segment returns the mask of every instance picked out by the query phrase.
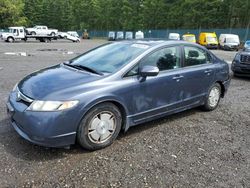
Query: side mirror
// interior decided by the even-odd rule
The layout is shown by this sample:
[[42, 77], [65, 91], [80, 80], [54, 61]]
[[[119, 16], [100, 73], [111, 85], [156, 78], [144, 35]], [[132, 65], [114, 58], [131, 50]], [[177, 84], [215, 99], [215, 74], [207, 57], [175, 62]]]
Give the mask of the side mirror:
[[143, 66], [140, 71], [140, 77], [141, 75], [144, 79], [145, 78], [149, 76], [157, 76], [159, 73], [159, 68], [155, 66]]

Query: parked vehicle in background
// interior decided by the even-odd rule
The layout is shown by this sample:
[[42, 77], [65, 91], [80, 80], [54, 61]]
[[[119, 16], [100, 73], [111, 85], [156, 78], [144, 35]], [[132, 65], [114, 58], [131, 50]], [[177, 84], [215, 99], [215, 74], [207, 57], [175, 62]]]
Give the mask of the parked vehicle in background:
[[178, 33], [169, 33], [168, 39], [173, 40], [180, 40], [180, 34]]
[[218, 41], [217, 36], [215, 32], [211, 33], [205, 32], [201, 32], [199, 36], [199, 44], [204, 46], [209, 49], [218, 49], [218, 43], [219, 45]]
[[126, 32], [125, 34], [125, 38], [126, 40], [130, 40], [133, 39], [133, 32]]
[[57, 39], [57, 37], [56, 36], [44, 35], [27, 35], [24, 27], [9, 27], [9, 31], [1, 34], [1, 39], [7, 42], [14, 42], [18, 40], [23, 40], [25, 41], [30, 38], [33, 38], [40, 41], [41, 42], [48, 42], [52, 40], [53, 39]]
[[250, 48], [250, 40], [247, 40], [244, 44], [244, 48]]
[[13, 42], [17, 40], [25, 40], [26, 42], [25, 32], [25, 28], [23, 27], [9, 27], [9, 28], [8, 32], [3, 32], [1, 35], [1, 39], [7, 42]]
[[116, 40], [123, 40], [124, 38], [124, 32], [122, 31], [118, 31], [116, 34]]
[[42, 26], [36, 25], [38, 26], [34, 26], [33, 28], [26, 28], [26, 31], [28, 35], [48, 35], [53, 36], [57, 35], [58, 31], [57, 29], [48, 29], [48, 27], [46, 26]]
[[250, 77], [250, 47], [248, 48], [244, 48], [243, 51], [241, 51], [236, 54], [231, 66], [231, 68], [235, 76], [245, 76]]
[[79, 36], [77, 32], [75, 31], [67, 31], [69, 32], [66, 32], [72, 36], [78, 37], [79, 39]]
[[97, 150], [110, 145], [117, 137], [121, 130], [126, 130], [130, 127], [192, 108], [200, 106], [207, 111], [211, 111], [217, 108], [221, 98], [224, 97], [230, 83], [229, 70], [229, 65], [218, 58], [208, 50], [198, 45], [180, 41], [150, 41], [136, 40], [134, 41], [125, 41], [106, 44], [89, 51], [69, 61], [38, 71], [27, 76], [17, 84], [10, 93], [7, 104], [7, 108], [14, 128], [20, 136], [33, 143], [49, 147], [60, 147], [72, 145], [77, 141], [84, 148], [91, 150]]
[[90, 39], [89, 33], [88, 33], [86, 29], [85, 29], [82, 35], [82, 39]]
[[108, 34], [108, 40], [110, 41], [114, 41], [115, 39], [115, 32], [114, 31], [110, 31]]
[[240, 40], [238, 35], [232, 34], [220, 34], [219, 39], [219, 46], [221, 49], [228, 50], [238, 50], [240, 45]]
[[135, 34], [135, 39], [144, 39], [144, 33], [141, 31], [137, 31]]
[[184, 34], [182, 37], [182, 38], [184, 41], [196, 43], [196, 38], [194, 34], [191, 34], [187, 33], [189, 34]]

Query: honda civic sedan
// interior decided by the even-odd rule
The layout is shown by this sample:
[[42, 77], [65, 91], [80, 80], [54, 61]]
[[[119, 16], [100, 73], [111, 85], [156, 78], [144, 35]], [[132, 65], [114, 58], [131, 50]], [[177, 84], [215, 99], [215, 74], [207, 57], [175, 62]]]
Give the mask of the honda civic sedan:
[[67, 147], [77, 142], [84, 148], [90, 150], [100, 149], [110, 145], [116, 138], [121, 130], [126, 131], [129, 127], [144, 123], [165, 116], [199, 106], [208, 111], [216, 109], [220, 100], [225, 94], [229, 86], [230, 81], [228, 64], [218, 58], [209, 51], [200, 45], [188, 43], [183, 41], [145, 41], [127, 41], [105, 44], [89, 51], [69, 61], [33, 73], [21, 80], [11, 91], [7, 104], [12, 124], [17, 133], [30, 142], [47, 147]]

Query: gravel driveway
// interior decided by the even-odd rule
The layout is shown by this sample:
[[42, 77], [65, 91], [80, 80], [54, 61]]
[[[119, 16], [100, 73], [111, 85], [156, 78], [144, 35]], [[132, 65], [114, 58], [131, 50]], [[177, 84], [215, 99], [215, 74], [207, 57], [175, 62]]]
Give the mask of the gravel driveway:
[[[216, 110], [211, 112], [204, 112], [197, 108], [163, 118], [159, 120], [144, 124], [131, 128], [125, 133], [121, 133], [117, 140], [110, 147], [94, 152], [89, 152], [82, 149], [77, 145], [73, 146], [69, 149], [55, 149], [40, 147], [32, 144], [19, 137], [11, 126], [6, 113], [5, 103], [9, 92], [17, 81], [21, 79], [26, 75], [36, 70], [65, 61], [93, 47], [106, 41], [85, 40], [80, 43], [73, 43], [65, 41], [48, 43], [41, 43], [34, 41], [25, 43], [21, 42], [12, 44], [0, 42], [0, 178], [0, 187], [105, 187], [173, 187], [177, 188], [182, 187], [250, 187], [250, 79], [238, 78], [233, 77], [229, 91]], [[230, 62], [236, 53], [219, 51], [212, 51], [223, 59]], [[12, 52], [25, 52], [17, 54]]]

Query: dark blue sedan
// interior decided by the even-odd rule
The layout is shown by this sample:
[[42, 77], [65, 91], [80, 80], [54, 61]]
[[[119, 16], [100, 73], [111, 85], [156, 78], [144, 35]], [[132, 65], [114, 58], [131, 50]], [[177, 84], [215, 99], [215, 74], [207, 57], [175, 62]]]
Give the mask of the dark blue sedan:
[[224, 96], [229, 86], [230, 81], [228, 64], [218, 58], [206, 49], [198, 45], [179, 41], [126, 41], [107, 44], [91, 50], [67, 62], [35, 72], [26, 77], [15, 86], [10, 94], [7, 106], [15, 130], [24, 138], [36, 144], [51, 147], [62, 147], [72, 145], [77, 141], [83, 147], [89, 150], [94, 150], [106, 147], [114, 141], [121, 130], [127, 131], [129, 127], [185, 110], [200, 106], [207, 111], [214, 110], [218, 105], [220, 98]]

